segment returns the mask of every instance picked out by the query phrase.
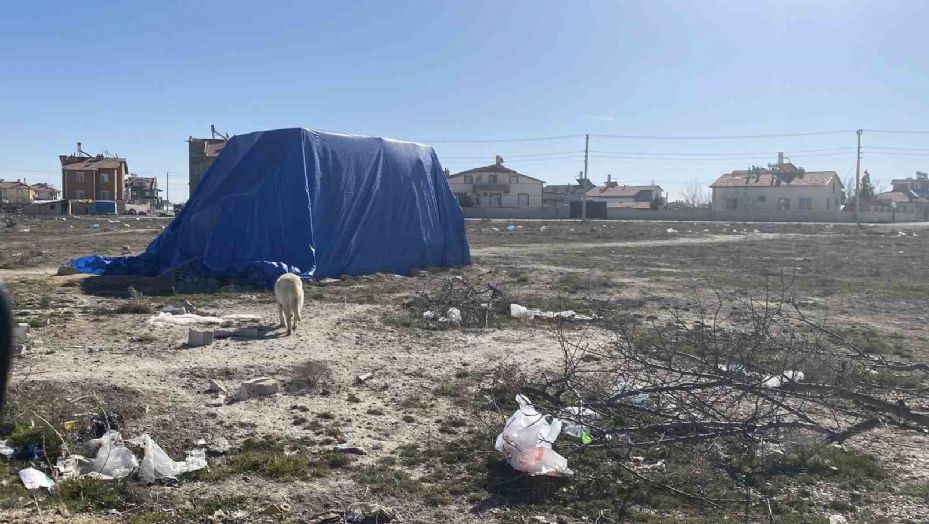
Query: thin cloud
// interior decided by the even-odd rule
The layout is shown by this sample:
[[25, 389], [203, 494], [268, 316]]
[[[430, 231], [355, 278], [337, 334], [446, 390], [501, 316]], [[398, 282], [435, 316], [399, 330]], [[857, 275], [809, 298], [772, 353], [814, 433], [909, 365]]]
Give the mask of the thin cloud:
[[590, 118], [594, 120], [608, 122], [614, 122], [615, 118], [611, 116], [605, 115], [589, 115], [589, 119]]

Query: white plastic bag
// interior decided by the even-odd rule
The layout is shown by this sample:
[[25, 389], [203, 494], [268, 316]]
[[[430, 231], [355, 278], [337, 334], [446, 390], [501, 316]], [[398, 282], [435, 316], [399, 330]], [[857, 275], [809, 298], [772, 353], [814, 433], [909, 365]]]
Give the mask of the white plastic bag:
[[207, 467], [205, 449], [196, 449], [188, 453], [186, 460], [182, 462], [174, 462], [164, 451], [149, 435], [143, 434], [136, 441], [143, 447], [144, 455], [139, 470], [139, 477], [146, 482], [153, 482], [165, 479], [176, 479], [178, 475]]
[[46, 488], [50, 489], [54, 487], [54, 481], [44, 473], [31, 467], [19, 471], [19, 475], [25, 487], [29, 490], [33, 490], [42, 488]]
[[503, 430], [496, 440], [495, 449], [503, 454], [514, 469], [534, 475], [563, 476], [574, 475], [567, 465], [567, 460], [552, 449], [552, 444], [560, 433], [562, 424], [559, 419], [553, 418], [550, 423], [543, 415], [539, 414], [525, 396], [519, 394], [516, 398], [520, 408], [508, 419]]
[[139, 465], [137, 458], [123, 443], [119, 432], [110, 429], [101, 438], [92, 440], [92, 445], [98, 446], [96, 455], [92, 462], [92, 472], [99, 476], [116, 479], [128, 476], [138, 469]]
[[460, 310], [453, 307], [448, 309], [446, 316], [449, 321], [453, 323], [460, 324], [462, 321], [462, 316]]

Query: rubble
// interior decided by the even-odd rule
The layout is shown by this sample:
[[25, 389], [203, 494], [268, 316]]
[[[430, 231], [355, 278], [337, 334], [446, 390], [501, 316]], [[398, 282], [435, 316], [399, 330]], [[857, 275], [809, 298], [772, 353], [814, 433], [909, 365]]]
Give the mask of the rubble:
[[204, 331], [190, 329], [188, 333], [188, 346], [193, 347], [199, 347], [212, 344], [214, 337], [214, 331], [210, 330]]
[[280, 385], [277, 380], [265, 377], [260, 377], [253, 379], [247, 380], [240, 385], [233, 398], [234, 401], [244, 401], [250, 398], [268, 396], [274, 395], [280, 391]]
[[227, 389], [218, 381], [214, 379], [211, 379], [205, 392], [208, 393], [219, 393], [223, 395], [227, 395], [228, 393]]

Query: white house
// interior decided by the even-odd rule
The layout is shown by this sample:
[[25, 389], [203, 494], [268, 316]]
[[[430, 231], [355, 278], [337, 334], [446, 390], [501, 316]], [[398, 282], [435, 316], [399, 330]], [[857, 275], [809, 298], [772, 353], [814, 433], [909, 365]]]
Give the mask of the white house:
[[738, 170], [721, 176], [710, 186], [712, 190], [713, 210], [738, 210], [768, 212], [800, 218], [807, 212], [828, 212], [838, 215], [841, 211], [844, 200], [844, 186], [835, 171], [807, 172], [789, 162], [784, 162], [782, 152], [776, 164], [772, 164], [765, 168], [758, 167], [747, 170]]
[[663, 189], [657, 185], [647, 185], [633, 186], [614, 182], [609, 174], [604, 186], [594, 186], [586, 192], [586, 200], [596, 202], [606, 202], [608, 207], [632, 209], [651, 209], [658, 208], [663, 202]]
[[475, 168], [451, 175], [447, 175], [448, 182], [462, 207], [531, 208], [542, 208], [542, 195], [543, 181], [517, 172], [504, 166], [502, 157], [497, 156], [495, 163], [487, 166]]

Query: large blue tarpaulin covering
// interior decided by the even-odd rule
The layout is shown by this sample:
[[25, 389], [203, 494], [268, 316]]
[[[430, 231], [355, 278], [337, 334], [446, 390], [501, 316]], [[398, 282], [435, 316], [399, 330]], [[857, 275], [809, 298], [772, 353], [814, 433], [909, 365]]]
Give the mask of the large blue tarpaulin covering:
[[89, 256], [72, 260], [73, 267], [80, 272], [101, 275], [161, 275], [178, 268], [196, 274], [271, 287], [278, 275], [289, 272], [316, 279], [377, 272], [404, 274], [417, 267], [469, 265], [470, 259], [462, 211], [448, 185], [437, 156], [431, 147], [395, 140], [320, 132], [299, 128], [249, 133], [231, 138], [185, 206], [167, 228], [138, 256], [123, 257]]

